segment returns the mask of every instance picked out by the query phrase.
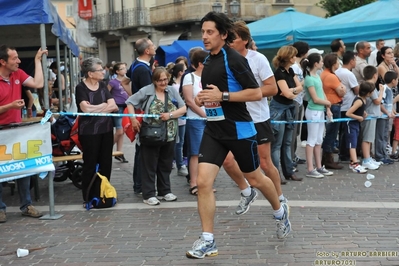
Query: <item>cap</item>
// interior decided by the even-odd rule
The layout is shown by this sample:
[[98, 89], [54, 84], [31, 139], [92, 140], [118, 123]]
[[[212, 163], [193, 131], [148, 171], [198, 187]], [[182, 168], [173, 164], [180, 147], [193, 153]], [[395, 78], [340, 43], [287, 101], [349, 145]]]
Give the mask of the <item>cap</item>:
[[310, 50], [309, 48], [308, 54], [316, 53], [321, 54], [325, 53], [324, 52], [324, 50], [319, 50], [315, 48], [311, 48]]

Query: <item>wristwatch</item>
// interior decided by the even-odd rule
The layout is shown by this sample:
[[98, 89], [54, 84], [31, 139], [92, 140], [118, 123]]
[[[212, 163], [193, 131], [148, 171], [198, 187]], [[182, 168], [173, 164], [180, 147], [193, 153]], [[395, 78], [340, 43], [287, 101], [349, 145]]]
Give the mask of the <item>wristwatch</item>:
[[171, 113], [169, 113], [169, 117], [170, 119], [173, 118], [173, 114]]
[[222, 101], [229, 101], [230, 96], [229, 93], [230, 92], [223, 92], [222, 95]]
[[293, 94], [296, 95], [297, 93], [297, 92], [296, 88], [293, 88]]

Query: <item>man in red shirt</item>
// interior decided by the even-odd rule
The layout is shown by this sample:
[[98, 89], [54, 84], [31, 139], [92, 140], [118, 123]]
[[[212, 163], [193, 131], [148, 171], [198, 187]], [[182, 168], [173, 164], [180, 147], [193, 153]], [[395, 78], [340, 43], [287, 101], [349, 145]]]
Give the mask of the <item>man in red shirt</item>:
[[[45, 53], [47, 54], [47, 50], [43, 50], [39, 49], [34, 59], [35, 65], [35, 72], [34, 77], [28, 76], [23, 70], [19, 69], [19, 64], [21, 63], [16, 50], [5, 45], [0, 45], [0, 125], [2, 125], [21, 122], [21, 110], [25, 104], [21, 94], [22, 92], [22, 85], [32, 88], [42, 89], [44, 81], [43, 70], [41, 62], [42, 55]], [[32, 203], [30, 193], [30, 177], [17, 179], [18, 194], [19, 192], [21, 206], [20, 209], [23, 215], [37, 218], [43, 215], [31, 205]], [[6, 206], [2, 200], [2, 187], [0, 184], [0, 223], [6, 222]]]

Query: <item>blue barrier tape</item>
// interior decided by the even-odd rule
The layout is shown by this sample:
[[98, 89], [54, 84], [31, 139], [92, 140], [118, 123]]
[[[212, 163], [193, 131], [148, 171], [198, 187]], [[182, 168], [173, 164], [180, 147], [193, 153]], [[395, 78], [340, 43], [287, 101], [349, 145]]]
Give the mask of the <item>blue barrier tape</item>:
[[[38, 167], [49, 165], [52, 165], [52, 156], [51, 154], [47, 154], [42, 156], [30, 159], [24, 160], [19, 160], [14, 162], [3, 164], [0, 165], [0, 176], [2, 175], [9, 174], [13, 174], [15, 173], [17, 175], [23, 171], [32, 170], [33, 170]], [[23, 177], [23, 175], [20, 176]]]
[[[41, 121], [42, 125], [43, 124], [48, 121], [51, 115], [57, 115], [80, 116], [98, 116], [121, 117], [138, 117], [155, 118], [159, 118], [159, 115], [147, 114], [125, 114], [103, 113], [71, 113], [67, 112], [51, 113], [51, 111], [47, 111], [45, 117]], [[289, 124], [312, 123], [319, 123], [344, 122], [356, 120], [352, 118], [336, 118], [338, 119], [326, 120], [310, 120], [280, 121], [276, 121], [272, 120], [271, 123], [274, 124]], [[195, 120], [206, 120], [206, 118], [198, 117], [187, 117], [183, 116], [178, 119]], [[381, 116], [369, 116], [364, 119], [369, 120], [380, 118], [389, 118], [385, 114]], [[399, 117], [398, 113], [395, 117]]]

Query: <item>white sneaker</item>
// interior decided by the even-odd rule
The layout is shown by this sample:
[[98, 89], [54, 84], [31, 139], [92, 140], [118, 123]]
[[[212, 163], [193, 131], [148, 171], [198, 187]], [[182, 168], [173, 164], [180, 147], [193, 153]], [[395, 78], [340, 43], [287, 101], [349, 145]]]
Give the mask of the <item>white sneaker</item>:
[[374, 158], [371, 158], [373, 164], [378, 165], [379, 166], [383, 164], [381, 162], [377, 162]]
[[166, 196], [161, 197], [161, 199], [168, 202], [175, 201], [177, 200], [177, 195], [176, 197], [173, 193], [169, 193], [165, 195]]
[[186, 166], [184, 165], [183, 164], [179, 170], [178, 168], [178, 175], [180, 176], [184, 176], [184, 177], [188, 175], [188, 171]]
[[333, 175], [333, 172], [330, 171], [326, 169], [324, 165], [320, 168], [318, 169], [316, 169], [318, 173], [319, 173], [325, 176], [329, 176]]
[[357, 163], [353, 165], [350, 164], [349, 167], [354, 173], [357, 173], [362, 174], [367, 172], [368, 171], [359, 164]]
[[146, 200], [144, 198], [143, 202], [151, 206], [159, 205], [160, 203], [160, 202], [156, 197], [152, 197]]
[[306, 142], [305, 140], [301, 142], [301, 147], [305, 148], [307, 144], [307, 140]]
[[375, 164], [372, 160], [369, 160], [367, 163], [363, 161], [362, 166], [364, 168], [372, 170], [376, 170], [378, 169], [380, 165], [378, 164], [379, 165]]

